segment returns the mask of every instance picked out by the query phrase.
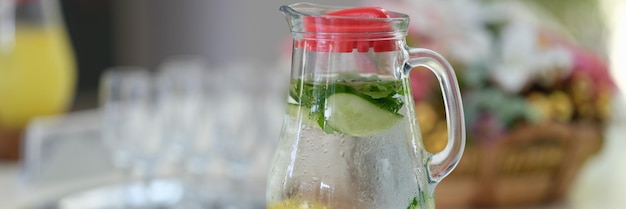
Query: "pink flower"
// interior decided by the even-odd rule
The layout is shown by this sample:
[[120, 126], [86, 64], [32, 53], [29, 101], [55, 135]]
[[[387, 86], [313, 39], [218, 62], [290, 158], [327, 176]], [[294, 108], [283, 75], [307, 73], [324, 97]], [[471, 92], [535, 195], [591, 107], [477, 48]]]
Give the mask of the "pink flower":
[[505, 134], [505, 128], [501, 122], [497, 120], [493, 113], [484, 113], [479, 116], [477, 120], [471, 123], [469, 132], [473, 135], [473, 137], [480, 141], [490, 142], [499, 138]]
[[429, 70], [421, 68], [416, 68], [411, 71], [410, 76], [410, 83], [414, 101], [422, 101], [427, 99], [428, 95], [432, 94], [432, 87], [434, 79], [433, 74]]
[[612, 79], [607, 65], [605, 61], [595, 54], [585, 50], [583, 48], [572, 45], [570, 48], [572, 50], [574, 58], [574, 73], [582, 73], [590, 77], [596, 86], [599, 85], [604, 85], [612, 90], [615, 86], [615, 85]]

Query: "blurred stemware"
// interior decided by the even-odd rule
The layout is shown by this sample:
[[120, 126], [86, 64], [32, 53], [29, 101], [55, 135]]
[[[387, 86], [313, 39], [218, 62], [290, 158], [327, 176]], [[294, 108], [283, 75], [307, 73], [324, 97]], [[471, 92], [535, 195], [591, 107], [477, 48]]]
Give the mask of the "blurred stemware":
[[214, 132], [216, 151], [219, 156], [218, 159], [224, 164], [223, 168], [229, 183], [228, 190], [222, 197], [221, 207], [228, 208], [252, 208], [263, 202], [263, 192], [266, 173], [282, 120], [284, 101], [280, 100], [282, 91], [276, 90], [282, 86], [273, 84], [280, 83], [276, 79], [281, 77], [261, 65], [249, 63], [237, 63], [219, 69], [210, 73], [208, 80], [210, 88], [214, 92], [210, 94], [211, 106], [210, 110], [214, 121]]
[[168, 155], [165, 145], [164, 134], [165, 130], [163, 110], [166, 105], [164, 95], [160, 88], [156, 88], [156, 78], [146, 69], [139, 67], [114, 67], [106, 70], [102, 78], [100, 90], [103, 123], [102, 132], [103, 142], [111, 151], [114, 165], [123, 171], [126, 177], [131, 171], [137, 173], [145, 188], [138, 192], [134, 190], [124, 196], [123, 201], [131, 208], [134, 204], [150, 206], [151, 201], [150, 186], [158, 168], [160, 161]]
[[175, 57], [163, 63], [158, 74], [159, 81], [158, 86], [161, 90], [163, 94], [163, 108], [161, 113], [165, 117], [164, 124], [167, 129], [165, 138], [172, 147], [177, 158], [186, 158], [185, 152], [191, 148], [189, 143], [195, 138], [195, 129], [197, 131], [199, 122], [202, 118], [197, 116], [201, 110], [204, 96], [203, 91], [203, 72], [206, 68], [206, 64], [200, 58], [186, 57]]
[[139, 67], [114, 67], [106, 70], [101, 78], [100, 84], [99, 101], [102, 113], [102, 134], [103, 142], [108, 149], [110, 149], [114, 166], [120, 169], [126, 170], [132, 168], [132, 161], [131, 157], [132, 151], [132, 141], [126, 131], [131, 128], [126, 126], [127, 123], [132, 123], [132, 118], [128, 113], [132, 112], [131, 108], [138, 105], [132, 100], [137, 100], [139, 96], [147, 94], [148, 89], [146, 78], [150, 77], [146, 69]]
[[213, 202], [215, 198], [211, 197], [212, 193], [209, 188], [215, 189], [215, 185], [207, 180], [216, 179], [209, 177], [214, 155], [214, 117], [211, 111], [213, 99], [205, 91], [211, 90], [206, 87], [207, 82], [205, 73], [208, 69], [208, 65], [203, 58], [192, 56], [177, 56], [169, 59], [161, 65], [159, 73], [159, 86], [164, 94], [165, 99], [163, 112], [166, 131], [165, 139], [171, 147], [177, 161], [182, 163], [184, 171], [183, 176], [185, 184], [185, 197], [180, 206], [184, 208], [206, 207]]

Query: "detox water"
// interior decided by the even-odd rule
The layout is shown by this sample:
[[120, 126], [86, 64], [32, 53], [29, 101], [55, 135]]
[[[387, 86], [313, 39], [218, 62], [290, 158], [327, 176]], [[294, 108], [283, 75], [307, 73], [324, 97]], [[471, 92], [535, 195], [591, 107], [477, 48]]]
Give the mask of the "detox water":
[[350, 73], [306, 79], [295, 79], [291, 81], [287, 114], [280, 143], [269, 178], [268, 209], [303, 209], [307, 208], [332, 209], [368, 209], [402, 209], [433, 208], [432, 198], [426, 188], [426, 182], [420, 182], [419, 176], [426, 176], [421, 149], [422, 145], [416, 122], [413, 118], [414, 113], [413, 108], [405, 105], [410, 97], [409, 87], [404, 85], [402, 80], [379, 75]]

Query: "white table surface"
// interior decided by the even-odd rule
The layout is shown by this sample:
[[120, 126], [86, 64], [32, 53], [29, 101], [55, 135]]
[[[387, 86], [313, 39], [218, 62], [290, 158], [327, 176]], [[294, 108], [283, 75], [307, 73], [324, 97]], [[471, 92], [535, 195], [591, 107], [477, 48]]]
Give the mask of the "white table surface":
[[[616, 99], [614, 106], [614, 119], [606, 131], [606, 142], [602, 152], [588, 162], [580, 174], [567, 198], [566, 203], [547, 206], [527, 208], [539, 209], [626, 209], [626, 136], [626, 104], [621, 97]], [[121, 176], [117, 174], [106, 175], [74, 181], [66, 181], [61, 184], [53, 184], [34, 186], [21, 185], [19, 180], [19, 164], [0, 161], [0, 209], [29, 208], [29, 206], [40, 204], [68, 194], [97, 186], [116, 182], [121, 180]]]

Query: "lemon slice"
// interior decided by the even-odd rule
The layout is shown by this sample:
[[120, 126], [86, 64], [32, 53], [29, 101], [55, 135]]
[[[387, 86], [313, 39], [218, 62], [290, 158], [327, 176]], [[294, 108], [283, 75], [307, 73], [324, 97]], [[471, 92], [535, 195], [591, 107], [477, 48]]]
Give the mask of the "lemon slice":
[[373, 135], [389, 129], [393, 127], [402, 120], [403, 116], [399, 114], [380, 108], [371, 102], [365, 99], [355, 95], [347, 93], [337, 93], [328, 97], [326, 101], [327, 108], [331, 107], [329, 116], [327, 120], [328, 125], [337, 131], [347, 135], [360, 137]]

